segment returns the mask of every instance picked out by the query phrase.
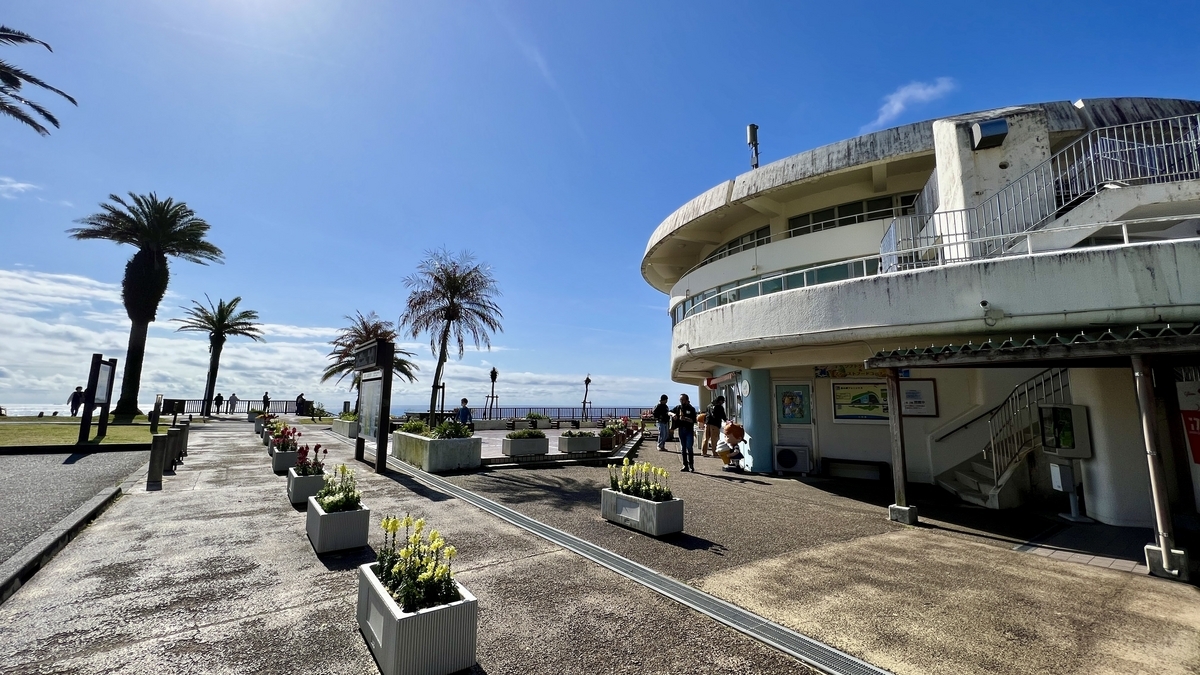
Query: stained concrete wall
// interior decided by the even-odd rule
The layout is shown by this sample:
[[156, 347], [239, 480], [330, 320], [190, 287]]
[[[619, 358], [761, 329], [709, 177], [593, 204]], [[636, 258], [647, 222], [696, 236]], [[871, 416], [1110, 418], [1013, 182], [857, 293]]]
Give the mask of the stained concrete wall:
[[[1039, 106], [995, 111], [980, 115], [959, 117], [934, 121], [933, 126], [940, 202], [939, 211], [947, 211], [974, 208], [1004, 186], [1020, 177], [1050, 157], [1050, 144], [1047, 114]], [[1002, 117], [1008, 122], [1008, 133], [1001, 146], [977, 151], [972, 149], [971, 125], [976, 122]]]
[[1101, 369], [1072, 368], [1070, 372], [1072, 399], [1075, 404], [1088, 406], [1093, 452], [1093, 457], [1082, 461], [1082, 479], [1087, 515], [1105, 524], [1132, 527], [1154, 527], [1154, 521], [1147, 462], [1132, 370], [1123, 368]]

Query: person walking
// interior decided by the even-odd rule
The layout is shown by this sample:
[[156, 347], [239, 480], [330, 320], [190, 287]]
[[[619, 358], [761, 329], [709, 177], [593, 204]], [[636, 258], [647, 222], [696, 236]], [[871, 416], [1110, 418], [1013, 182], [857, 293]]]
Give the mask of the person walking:
[[83, 386], [77, 386], [75, 390], [69, 395], [68, 401], [70, 408], [71, 416], [76, 417], [81, 406], [84, 398]]
[[679, 437], [683, 467], [680, 471], [689, 472], [694, 472], [694, 437], [697, 414], [695, 407], [691, 405], [690, 400], [687, 394], [680, 394], [679, 405], [672, 409], [671, 414], [674, 420], [674, 425]]
[[462, 398], [460, 407], [455, 412], [455, 418], [458, 423], [466, 425], [473, 430], [473, 419], [471, 410], [468, 406], [468, 399]]
[[718, 396], [706, 410], [705, 421], [705, 434], [702, 444], [702, 456], [708, 456], [710, 447], [715, 458], [716, 448], [720, 433], [727, 416], [724, 406], [725, 396]]
[[224, 402], [224, 398], [221, 393], [218, 392], [213, 400], [213, 405], [212, 409], [211, 414], [220, 414], [222, 410], [222, 406]]
[[658, 405], [654, 408], [652, 414], [657, 426], [657, 445], [660, 452], [666, 450], [665, 444], [669, 436], [671, 419], [670, 414], [670, 409], [667, 403], [669, 397], [665, 394], [660, 397]]
[[235, 393], [232, 393], [228, 400], [228, 413], [234, 413], [235, 411], [236, 405], [239, 401]]
[[269, 408], [271, 400], [269, 396], [269, 392], [265, 392], [262, 399], [263, 413], [270, 413]]

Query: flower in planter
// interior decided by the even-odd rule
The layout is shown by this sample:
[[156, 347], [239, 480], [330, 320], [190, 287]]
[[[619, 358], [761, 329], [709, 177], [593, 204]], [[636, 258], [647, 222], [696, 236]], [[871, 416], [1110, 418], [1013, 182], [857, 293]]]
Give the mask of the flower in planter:
[[562, 433], [560, 437], [573, 438], [588, 438], [597, 436], [594, 432], [588, 431], [579, 431], [569, 430]]
[[359, 508], [361, 503], [361, 493], [357, 488], [354, 472], [342, 463], [332, 475], [326, 475], [324, 485], [315, 496], [316, 501], [326, 513], [355, 510]]
[[[458, 555], [455, 547], [448, 545], [438, 530], [432, 529], [423, 536], [426, 523], [423, 518], [415, 520], [407, 513], [403, 520], [392, 516], [384, 516], [381, 525], [385, 532], [383, 545], [378, 555], [377, 575], [382, 585], [406, 613], [450, 603], [460, 599], [453, 580], [451, 561]], [[405, 533], [402, 539], [398, 532], [403, 526]]]
[[603, 438], [607, 438], [615, 436], [615, 430], [611, 427], [607, 427], [607, 426], [600, 430], [598, 435]]
[[609, 464], [610, 488], [615, 491], [653, 501], [668, 501], [674, 498], [669, 483], [669, 474], [666, 469], [654, 466], [648, 462], [634, 463], [627, 457], [621, 465]]
[[290, 427], [285, 424], [280, 424], [272, 434], [272, 438], [271, 442], [276, 452], [292, 452], [297, 451], [298, 440], [303, 434], [295, 427]]
[[312, 455], [310, 458], [310, 447], [306, 444], [297, 448], [297, 463], [295, 467], [296, 476], [306, 476], [323, 474], [324, 459], [327, 455], [327, 450], [322, 451], [322, 447], [319, 443], [311, 451]]

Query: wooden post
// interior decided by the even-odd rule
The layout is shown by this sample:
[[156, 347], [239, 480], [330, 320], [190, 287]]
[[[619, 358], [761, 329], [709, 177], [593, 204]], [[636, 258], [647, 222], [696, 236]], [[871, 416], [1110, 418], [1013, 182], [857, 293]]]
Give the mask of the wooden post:
[[899, 368], [888, 368], [886, 376], [887, 382], [887, 397], [892, 458], [893, 481], [895, 494], [895, 503], [889, 507], [889, 519], [911, 525], [917, 523], [917, 509], [907, 504], [906, 487], [907, 474], [904, 441], [902, 406], [902, 397], [900, 391]]

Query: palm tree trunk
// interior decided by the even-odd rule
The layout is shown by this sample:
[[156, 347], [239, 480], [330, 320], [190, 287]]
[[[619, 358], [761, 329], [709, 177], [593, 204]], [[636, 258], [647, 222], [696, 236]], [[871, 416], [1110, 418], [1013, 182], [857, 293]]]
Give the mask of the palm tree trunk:
[[211, 403], [214, 395], [221, 353], [223, 348], [223, 341], [210, 340], [210, 365], [206, 382], [205, 391], [201, 414], [206, 417], [211, 414]]
[[443, 373], [444, 365], [447, 359], [448, 340], [450, 335], [450, 323], [448, 320], [442, 333], [440, 344], [438, 364], [435, 370], [434, 379], [431, 396], [429, 415], [430, 425], [433, 426], [434, 420], [434, 415], [437, 407], [439, 387]]
[[116, 415], [138, 415], [142, 413], [138, 407], [138, 396], [148, 330], [148, 322], [133, 321], [131, 325], [123, 375], [121, 393], [118, 403], [112, 412]]

